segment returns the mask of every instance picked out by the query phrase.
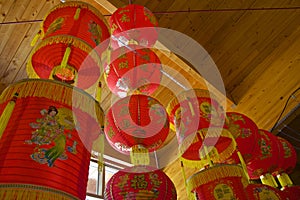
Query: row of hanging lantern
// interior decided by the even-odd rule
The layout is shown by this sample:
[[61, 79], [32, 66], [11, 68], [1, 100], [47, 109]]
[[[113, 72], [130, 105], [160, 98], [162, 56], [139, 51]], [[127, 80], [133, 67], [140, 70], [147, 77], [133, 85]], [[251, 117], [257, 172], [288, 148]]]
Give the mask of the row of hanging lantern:
[[[105, 199], [176, 199], [176, 191], [173, 183], [162, 170], [148, 166], [150, 162], [149, 154], [159, 149], [166, 140], [170, 128], [176, 132], [182, 162], [185, 166], [200, 168], [199, 172], [190, 177], [187, 182], [188, 193], [194, 192], [199, 199], [211, 198], [216, 199], [263, 199], [267, 196], [275, 199], [293, 198], [292, 194], [300, 191], [297, 187], [287, 187], [293, 185], [287, 174], [291, 172], [296, 162], [295, 150], [286, 140], [276, 137], [264, 130], [260, 130], [252, 120], [239, 113], [225, 113], [214, 95], [205, 90], [196, 89], [184, 92], [170, 102], [166, 109], [157, 100], [150, 96], [158, 87], [161, 79], [161, 62], [151, 48], [159, 36], [156, 29], [157, 21], [152, 13], [144, 7], [132, 4], [117, 10], [110, 18], [111, 37], [110, 44], [111, 54], [107, 63], [102, 63], [101, 56], [108, 46], [110, 32], [102, 15], [90, 5], [80, 2], [68, 2], [57, 6], [44, 19], [42, 27], [33, 43], [39, 36], [42, 40], [32, 53], [28, 62], [27, 73], [30, 78], [40, 78], [49, 80], [26, 80], [12, 85], [3, 92], [0, 103], [1, 138], [0, 143], [1, 156], [0, 163], [1, 199], [31, 198], [36, 199], [85, 199], [89, 160], [93, 139], [99, 136], [104, 119], [104, 114], [98, 103], [91, 95], [93, 87], [99, 83], [101, 65], [104, 65], [104, 71], [107, 84], [111, 91], [122, 98], [113, 104], [106, 116], [104, 129], [106, 137], [111, 146], [121, 153], [130, 155], [133, 167], [125, 169], [115, 174], [106, 186]], [[277, 176], [280, 183], [284, 188], [284, 193], [276, 189], [273, 176]], [[249, 179], [256, 179], [261, 177], [264, 184], [249, 184]]]
[[[275, 195], [278, 199], [293, 198], [295, 194], [281, 191], [276, 188], [278, 186], [274, 176], [276, 176], [283, 189], [290, 190], [292, 182], [287, 174], [291, 173], [296, 164], [296, 154], [292, 145], [284, 139], [273, 135], [267, 131], [259, 129], [251, 119], [241, 113], [231, 112], [224, 113], [213, 94], [206, 90], [194, 90], [184, 92], [170, 102], [167, 108], [171, 120], [171, 128], [175, 129], [177, 136], [182, 163], [186, 166], [200, 169], [200, 171], [192, 176], [187, 180], [188, 196], [194, 198], [190, 192], [195, 192], [198, 199], [263, 199], [267, 196], [271, 197]], [[261, 178], [263, 185], [249, 184], [251, 180], [255, 180]], [[296, 191], [298, 187], [292, 187]]]
[[130, 156], [133, 167], [123, 169], [112, 176], [106, 186], [105, 195], [105, 199], [177, 199], [176, 190], [174, 185], [167, 175], [161, 170], [150, 165], [150, 158], [149, 154], [159, 149], [165, 141], [169, 133], [169, 119], [165, 109], [159, 101], [149, 95], [153, 93], [159, 86], [161, 78], [161, 63], [158, 57], [151, 48], [156, 41], [158, 36], [156, 28], [158, 24], [154, 15], [146, 8], [139, 5], [131, 4], [124, 7], [117, 9], [111, 16], [109, 21], [111, 29], [111, 53], [109, 62], [104, 66], [106, 82], [111, 92], [120, 97], [109, 109], [106, 116], [104, 131], [107, 139], [110, 145], [119, 152]]
[[100, 75], [101, 54], [108, 44], [96, 49], [97, 45], [109, 38], [110, 34], [109, 29], [101, 13], [91, 5], [81, 2], [68, 2], [55, 6], [45, 18], [40, 30], [32, 42], [33, 46], [40, 37], [42, 41], [35, 47], [28, 61], [27, 72], [30, 79], [21, 81], [11, 85], [2, 93], [0, 103], [1, 122], [0, 159], [0, 199], [41, 199], [45, 200], [56, 199], [66, 200], [71, 199], [85, 199], [88, 176], [89, 164], [93, 142], [101, 133], [101, 128], [104, 123], [104, 114], [98, 102], [92, 97], [90, 88], [97, 83]]

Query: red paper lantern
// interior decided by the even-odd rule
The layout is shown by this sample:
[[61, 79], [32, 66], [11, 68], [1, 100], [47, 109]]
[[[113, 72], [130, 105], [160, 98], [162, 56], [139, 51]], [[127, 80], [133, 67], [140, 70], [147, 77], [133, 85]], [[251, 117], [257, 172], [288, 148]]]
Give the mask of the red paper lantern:
[[299, 200], [300, 194], [300, 186], [292, 186], [284, 188], [283, 192], [287, 198], [287, 200]]
[[[27, 75], [31, 78], [53, 79], [75, 85], [80, 88], [86, 90], [97, 84], [100, 76], [101, 56], [102, 52], [107, 48], [110, 34], [104, 19], [100, 12], [90, 5], [82, 2], [67, 2], [67, 3], [56, 5], [45, 18], [40, 33], [43, 39], [41, 43], [35, 48], [30, 57], [27, 67]], [[94, 91], [89, 92], [93, 93]]]
[[162, 171], [158, 169], [152, 169], [148, 167], [135, 166], [135, 167], [128, 168], [120, 171], [113, 175], [109, 181], [106, 186], [105, 193], [105, 200], [124, 199], [149, 199], [153, 200], [155, 199], [160, 200], [164, 199], [169, 200], [176, 200], [177, 198], [175, 186], [168, 176]]
[[38, 80], [30, 79], [29, 80], [18, 82], [8, 87], [2, 94], [0, 102], [0, 111], [1, 115], [5, 115], [7, 103], [15, 93], [19, 94], [12, 112], [6, 127], [0, 140], [0, 199], [17, 199], [21, 196], [24, 199], [41, 199], [45, 200], [56, 199], [66, 200], [67, 199], [85, 199], [91, 149], [93, 140], [100, 134], [100, 127], [103, 122], [103, 112], [97, 102], [91, 97], [83, 91], [55, 81]]
[[160, 60], [156, 54], [150, 49], [146, 48], [142, 48], [139, 46], [131, 45], [128, 47], [122, 47], [112, 52], [111, 63], [107, 65], [105, 70], [107, 77], [107, 84], [110, 90], [115, 94], [122, 97], [126, 96], [132, 92], [137, 91], [140, 93], [148, 95], [152, 94], [158, 87], [161, 80], [162, 75], [161, 70], [161, 64]]
[[197, 199], [203, 200], [210, 199], [247, 199], [246, 192], [245, 194], [245, 189], [248, 184], [247, 179], [241, 167], [236, 165], [217, 165], [201, 171], [188, 178], [187, 183], [187, 188], [188, 192], [196, 193]]
[[158, 24], [156, 17], [146, 8], [139, 5], [131, 4], [124, 7], [118, 8], [112, 15], [109, 20], [109, 22], [111, 29], [112, 38], [111, 42], [111, 46], [115, 49], [119, 47], [128, 45], [129, 44], [137, 44], [148, 47], [152, 47], [156, 42], [158, 37], [158, 33], [156, 28]]
[[247, 167], [248, 172], [251, 179], [258, 179], [261, 175], [265, 174], [270, 173], [272, 174], [278, 167], [278, 159], [279, 151], [277, 143], [277, 138], [271, 133], [265, 130], [263, 130], [259, 129], [257, 142], [256, 144], [258, 148], [257, 156], [248, 162]]
[[278, 159], [278, 168], [273, 174], [277, 175], [283, 172], [287, 173], [291, 173], [295, 167], [297, 162], [297, 157], [296, 152], [294, 148], [288, 141], [283, 138], [276, 136], [279, 150]]
[[[237, 144], [238, 149], [242, 155], [245, 162], [246, 163], [247, 163], [251, 160], [256, 157], [255, 153], [257, 152], [257, 147], [256, 142], [259, 136], [258, 135], [258, 128], [257, 126], [251, 119], [244, 115], [240, 113], [234, 112], [227, 112], [226, 115], [225, 127], [228, 129], [235, 139]], [[226, 162], [236, 163], [240, 162], [238, 157], [236, 153]]]
[[[94, 7], [89, 4], [83, 2], [67, 1], [69, 2], [62, 3], [54, 7], [45, 18], [42, 25], [41, 34], [44, 39], [49, 37], [53, 37], [60, 41], [63, 35], [68, 35], [79, 39], [83, 41], [93, 48], [98, 47], [101, 43], [101, 52], [100, 49], [96, 48], [99, 54], [107, 47], [109, 43], [110, 31], [108, 27], [109, 26], [102, 14]], [[106, 44], [102, 44], [103, 41]]]
[[171, 127], [175, 128], [179, 145], [179, 148], [182, 158], [187, 165], [194, 167], [201, 167], [201, 162], [206, 156], [204, 146], [208, 146], [208, 150], [212, 152], [210, 156], [213, 162], [221, 162], [229, 158], [236, 148], [236, 144], [231, 134], [228, 130], [223, 128], [224, 116], [224, 112], [220, 105], [217, 101], [215, 97], [210, 95], [209, 91], [197, 89], [184, 92], [170, 102], [167, 108], [167, 112], [170, 114]]
[[259, 184], [249, 184], [246, 189], [248, 197], [249, 200], [265, 200], [269, 199], [276, 200], [286, 200], [285, 195], [282, 191], [278, 189], [267, 185]]
[[132, 95], [119, 100], [112, 105], [107, 114], [105, 120], [106, 123], [104, 131], [109, 142], [115, 149], [122, 153], [127, 154], [130, 152], [132, 147], [136, 145], [140, 145], [147, 149], [150, 153], [158, 149], [163, 143], [167, 137], [169, 132], [169, 120], [164, 107], [155, 99], [149, 96], [143, 95]]
[[[75, 39], [70, 36], [62, 36], [67, 40], [58, 42], [55, 38], [48, 38], [42, 41], [35, 49], [32, 53], [27, 65], [27, 72], [30, 78], [53, 79], [75, 85], [82, 89], [87, 89], [97, 82], [100, 76], [100, 67], [101, 61], [99, 57], [95, 51], [93, 51], [91, 47], [81, 41]], [[64, 55], [68, 54], [68, 58], [65, 67], [62, 66], [62, 62], [66, 56]], [[77, 74], [80, 69], [80, 75]]]

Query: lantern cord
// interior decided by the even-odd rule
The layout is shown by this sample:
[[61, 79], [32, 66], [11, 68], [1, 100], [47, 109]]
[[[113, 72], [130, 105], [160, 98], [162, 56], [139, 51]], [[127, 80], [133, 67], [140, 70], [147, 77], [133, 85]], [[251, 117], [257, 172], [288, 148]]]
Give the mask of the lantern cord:
[[167, 77], [173, 81], [175, 83], [181, 87], [185, 90], [188, 90], [187, 87], [186, 87], [182, 84], [176, 80], [166, 72], [161, 69], [160, 71]]
[[159, 164], [158, 160], [157, 153], [155, 150], [154, 153], [156, 164], [157, 169], [159, 169]]
[[182, 160], [180, 164], [181, 164], [181, 170], [183, 177], [186, 190], [188, 198], [188, 199], [192, 199], [193, 193], [191, 193], [191, 190], [190, 192], [187, 186], [187, 182], [186, 175], [184, 167]]
[[187, 185], [186, 180], [186, 176], [184, 166], [182, 160], [181, 163], [181, 171], [183, 176], [185, 187]]
[[299, 87], [295, 90], [294, 90], [288, 98], [281, 113], [280, 114], [274, 125], [270, 130], [270, 132], [274, 132], [273, 131], [277, 126], [279, 122], [279, 121], [281, 118], [288, 105], [291, 98], [295, 98], [295, 94], [300, 90], [300, 87]]

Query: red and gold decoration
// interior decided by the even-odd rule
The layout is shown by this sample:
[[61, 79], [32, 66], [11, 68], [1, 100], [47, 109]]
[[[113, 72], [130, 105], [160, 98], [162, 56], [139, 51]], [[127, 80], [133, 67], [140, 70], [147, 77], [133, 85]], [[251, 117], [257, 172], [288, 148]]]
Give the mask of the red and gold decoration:
[[195, 199], [220, 199], [224, 200], [231, 199], [247, 199], [245, 189], [248, 184], [248, 182], [243, 170], [240, 166], [236, 165], [217, 165], [198, 172], [191, 176], [187, 181], [187, 191], [191, 193], [195, 193]]
[[[258, 128], [256, 124], [248, 117], [240, 113], [234, 112], [227, 112], [226, 115], [225, 126], [230, 132], [234, 138], [237, 144], [237, 149], [242, 155], [245, 162], [246, 163], [247, 163], [255, 157], [256, 157], [255, 153], [257, 152], [257, 147], [256, 142], [259, 136], [258, 135]], [[240, 160], [236, 152], [235, 152], [231, 158], [231, 160], [227, 160], [227, 162], [235, 163], [239, 163], [241, 161]]]
[[117, 49], [118, 47], [125, 46], [132, 44], [140, 45], [146, 47], [152, 47], [157, 40], [158, 36], [157, 28], [158, 24], [157, 20], [153, 13], [143, 6], [134, 4], [131, 4], [126, 6], [119, 8], [113, 13], [109, 20], [109, 23], [111, 28], [111, 32], [112, 36], [111, 45], [113, 49]]
[[99, 136], [104, 119], [103, 112], [98, 103], [89, 95], [83, 91], [74, 87], [55, 81], [36, 79], [30, 79], [18, 82], [10, 86], [2, 93], [0, 101], [0, 110], [1, 116], [6, 115], [7, 108], [13, 99], [15, 104], [11, 113], [8, 114], [9, 119], [5, 127], [0, 142], [0, 199], [41, 199], [45, 200], [56, 199], [66, 200], [69, 199], [85, 199], [91, 147], [93, 140]]
[[[105, 42], [105, 49], [108, 45], [108, 40], [110, 36], [110, 31], [107, 23], [102, 14], [95, 8], [89, 4], [83, 2], [77, 1], [69, 1], [58, 5], [52, 9], [43, 21], [41, 32], [41, 38], [44, 39], [50, 37], [56, 36], [60, 37], [63, 35], [68, 35], [81, 40], [88, 44], [90, 47], [95, 48], [103, 42]], [[97, 53], [101, 53], [101, 51]]]
[[279, 151], [277, 143], [277, 138], [271, 133], [265, 130], [259, 129], [258, 133], [259, 136], [256, 142], [256, 146], [257, 145], [259, 149], [258, 154], [257, 156], [247, 163], [247, 167], [249, 175], [251, 179], [259, 179], [261, 175], [268, 174], [266, 173], [270, 173], [272, 174], [278, 167], [278, 159]]
[[248, 197], [249, 200], [265, 200], [269, 199], [276, 200], [286, 200], [285, 195], [282, 191], [278, 189], [267, 185], [261, 184], [249, 184], [246, 189]]
[[106, 117], [104, 130], [109, 143], [117, 150], [122, 153], [126, 154], [138, 152], [147, 154], [147, 152], [152, 152], [160, 147], [168, 136], [169, 130], [169, 119], [163, 106], [155, 99], [149, 96], [143, 95], [132, 95], [116, 101], [109, 110]]
[[112, 176], [106, 186], [105, 193], [105, 200], [124, 199], [143, 199], [160, 200], [165, 199], [172, 200], [176, 200], [177, 198], [175, 186], [168, 176], [161, 170], [157, 169], [152, 169], [149, 167], [140, 166], [136, 166], [122, 170], [121, 170]]
[[279, 150], [278, 159], [278, 168], [273, 174], [287, 173], [288, 174], [292, 172], [296, 165], [297, 161], [297, 157], [295, 149], [286, 139], [276, 136]]
[[177, 139], [179, 144], [179, 149], [182, 161], [188, 166], [200, 168], [210, 160], [214, 162], [221, 162], [230, 157], [236, 148], [236, 144], [231, 134], [228, 130], [223, 128], [223, 124], [225, 119], [225, 114], [215, 97], [206, 90], [195, 89], [184, 92], [170, 102], [167, 108], [167, 111], [170, 116], [171, 127], [176, 130]]
[[147, 95], [152, 94], [158, 87], [161, 80], [162, 73], [161, 72], [161, 64], [160, 60], [156, 54], [152, 50], [148, 48], [144, 48], [140, 46], [130, 45], [131, 46], [123, 47], [119, 48], [113, 51], [111, 57], [111, 63], [105, 67], [105, 71], [107, 84], [110, 90], [115, 94], [121, 97], [125, 97], [131, 93], [141, 93]]
[[[93, 7], [83, 2], [68, 2], [66, 3], [60, 4], [51, 10], [49, 14], [46, 16], [39, 34], [43, 39], [39, 45], [35, 48], [30, 57], [27, 66], [27, 75], [31, 78], [53, 79], [75, 85], [80, 88], [86, 90], [92, 87], [96, 83], [97, 85], [100, 76], [101, 56], [102, 52], [107, 48], [108, 42], [103, 41], [108, 40], [110, 34], [102, 14]], [[104, 42], [104, 45], [100, 44]]]

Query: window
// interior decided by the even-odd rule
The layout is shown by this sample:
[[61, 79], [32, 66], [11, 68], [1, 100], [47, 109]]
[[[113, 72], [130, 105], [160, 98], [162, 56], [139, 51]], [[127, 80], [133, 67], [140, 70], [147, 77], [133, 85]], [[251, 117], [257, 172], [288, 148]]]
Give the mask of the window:
[[104, 198], [104, 194], [105, 186], [110, 179], [120, 168], [107, 164], [104, 165], [104, 169], [102, 169], [102, 172], [98, 173], [98, 164], [96, 160], [92, 159], [91, 158], [89, 169], [89, 173], [87, 187], [87, 193], [86, 200], [100, 200]]

